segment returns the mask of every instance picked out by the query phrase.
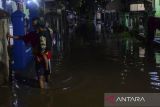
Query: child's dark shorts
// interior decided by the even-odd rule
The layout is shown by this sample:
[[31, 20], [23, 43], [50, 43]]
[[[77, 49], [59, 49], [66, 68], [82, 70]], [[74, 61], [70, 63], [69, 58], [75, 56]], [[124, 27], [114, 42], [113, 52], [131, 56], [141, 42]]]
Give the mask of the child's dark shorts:
[[37, 76], [45, 76], [46, 72], [45, 68], [44, 63], [40, 63], [36, 62], [35, 67], [36, 65], [36, 72]]

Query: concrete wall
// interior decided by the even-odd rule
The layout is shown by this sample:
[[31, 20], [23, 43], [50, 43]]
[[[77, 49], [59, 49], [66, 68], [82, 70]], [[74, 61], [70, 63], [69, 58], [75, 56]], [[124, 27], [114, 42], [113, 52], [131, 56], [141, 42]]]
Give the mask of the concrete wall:
[[6, 35], [9, 30], [9, 23], [8, 19], [0, 19], [0, 85], [4, 83], [4, 82], [8, 80], [9, 70], [9, 60], [7, 48], [8, 43], [7, 40]]

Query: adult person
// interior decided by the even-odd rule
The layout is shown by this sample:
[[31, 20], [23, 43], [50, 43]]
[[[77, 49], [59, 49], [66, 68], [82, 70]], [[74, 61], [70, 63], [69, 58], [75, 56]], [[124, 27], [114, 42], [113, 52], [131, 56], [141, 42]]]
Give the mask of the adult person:
[[36, 72], [38, 77], [40, 89], [41, 87], [42, 89], [46, 88], [45, 82], [46, 82], [45, 76], [48, 69], [47, 57], [46, 52], [47, 54], [46, 49], [46, 39], [43, 27], [43, 24], [40, 23], [38, 18], [36, 18], [32, 20], [32, 25], [34, 29], [34, 31], [30, 32], [27, 34], [23, 36], [12, 36], [8, 35], [8, 37], [19, 40], [23, 40], [26, 44], [30, 44], [32, 48], [32, 50], [35, 60], [36, 68]]

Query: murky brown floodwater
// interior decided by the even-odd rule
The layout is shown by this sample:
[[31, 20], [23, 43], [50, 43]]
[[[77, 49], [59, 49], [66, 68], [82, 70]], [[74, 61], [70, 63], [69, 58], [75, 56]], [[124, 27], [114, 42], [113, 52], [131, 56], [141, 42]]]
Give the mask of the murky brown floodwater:
[[[87, 39], [83, 42], [84, 37], [78, 36], [79, 40], [74, 40], [77, 42], [71, 42], [72, 46], [70, 47], [67, 59], [60, 48], [58, 53], [53, 60], [53, 70], [49, 87], [49, 89], [43, 90], [39, 89], [35, 84], [26, 83], [27, 79], [15, 80], [11, 87], [5, 86], [0, 87], [0, 107], [103, 107], [104, 101], [104, 93], [118, 92], [122, 93], [123, 92], [160, 92], [160, 82], [159, 78], [160, 66], [160, 51], [157, 49], [146, 47], [141, 43], [137, 40], [129, 38], [120, 38], [119, 35], [110, 35], [106, 34], [99, 37], [99, 31], [93, 38], [89, 36], [95, 33], [91, 30]], [[34, 76], [30, 76], [34, 81]], [[80, 32], [75, 32], [79, 35]], [[84, 36], [86, 34], [83, 32]]]

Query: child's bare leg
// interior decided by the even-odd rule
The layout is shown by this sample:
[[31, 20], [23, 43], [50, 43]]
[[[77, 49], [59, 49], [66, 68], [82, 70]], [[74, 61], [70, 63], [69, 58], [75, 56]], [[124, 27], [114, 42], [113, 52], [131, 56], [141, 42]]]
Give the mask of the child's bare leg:
[[48, 63], [48, 59], [46, 55], [44, 53], [43, 57], [45, 62], [45, 66], [46, 70], [50, 69], [47, 67], [49, 66]]
[[45, 87], [45, 80], [44, 76], [40, 76], [39, 79], [40, 88], [44, 89]]

